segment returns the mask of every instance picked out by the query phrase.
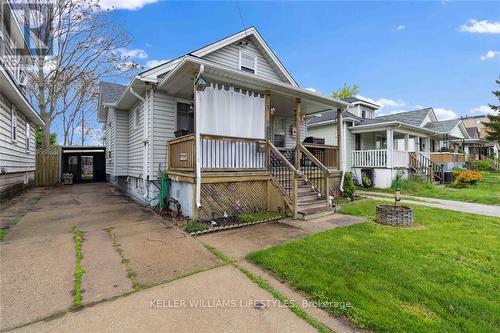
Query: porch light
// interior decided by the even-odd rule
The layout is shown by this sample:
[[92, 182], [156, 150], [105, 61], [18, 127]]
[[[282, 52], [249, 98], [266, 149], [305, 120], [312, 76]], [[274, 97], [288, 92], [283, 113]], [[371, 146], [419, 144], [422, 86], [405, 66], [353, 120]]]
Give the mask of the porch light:
[[195, 83], [197, 92], [198, 91], [204, 91], [208, 84], [206, 80], [200, 75], [197, 79]]

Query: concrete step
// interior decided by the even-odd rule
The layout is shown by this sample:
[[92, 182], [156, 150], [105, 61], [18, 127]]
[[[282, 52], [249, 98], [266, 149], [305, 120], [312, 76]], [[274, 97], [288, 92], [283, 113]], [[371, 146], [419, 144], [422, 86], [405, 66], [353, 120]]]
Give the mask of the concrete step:
[[299, 219], [306, 221], [314, 219], [333, 215], [335, 213], [333, 209], [329, 209], [325, 207], [324, 209], [318, 208], [312, 209], [305, 211], [299, 211], [297, 215]]

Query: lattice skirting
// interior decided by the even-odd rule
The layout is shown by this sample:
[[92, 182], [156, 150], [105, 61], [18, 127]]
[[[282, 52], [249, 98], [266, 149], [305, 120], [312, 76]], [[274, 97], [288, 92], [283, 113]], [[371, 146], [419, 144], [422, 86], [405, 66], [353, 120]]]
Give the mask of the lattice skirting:
[[229, 215], [233, 215], [239, 205], [242, 212], [252, 212], [257, 209], [262, 210], [267, 210], [267, 181], [250, 181], [246, 182], [230, 182], [201, 184], [201, 198], [202, 206], [199, 210], [199, 220], [208, 220], [212, 218], [212, 213], [217, 217], [222, 217], [225, 211]]

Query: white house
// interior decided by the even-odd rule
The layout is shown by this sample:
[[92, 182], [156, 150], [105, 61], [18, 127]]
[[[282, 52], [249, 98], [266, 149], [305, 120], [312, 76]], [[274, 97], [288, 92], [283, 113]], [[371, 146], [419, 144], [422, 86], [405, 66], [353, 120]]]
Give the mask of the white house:
[[325, 110], [346, 109], [350, 103], [316, 94], [300, 87], [255, 28], [249, 28], [141, 73], [126, 86], [102, 84], [98, 118], [104, 125], [107, 156], [107, 176], [109, 181], [119, 186], [138, 200], [153, 206], [158, 203], [158, 190], [161, 173], [166, 172], [171, 182], [170, 194], [182, 207], [183, 214], [192, 218], [207, 219], [237, 210], [250, 211], [257, 209], [284, 210], [294, 216], [305, 218], [315, 214], [329, 213], [327, 194], [340, 186], [342, 172], [338, 146], [302, 143], [306, 135], [305, 118]]
[[33, 185], [36, 165], [35, 160], [35, 126], [43, 125], [43, 121], [31, 105], [25, 95], [27, 79], [25, 72], [21, 64], [22, 57], [30, 57], [29, 49], [24, 47], [26, 45], [23, 34], [13, 13], [9, 1], [1, 4], [3, 9], [0, 32], [0, 201], [15, 195], [24, 189]]
[[[378, 117], [373, 116], [380, 106], [356, 97], [345, 99], [353, 105], [348, 110], [342, 113], [342, 135], [344, 143], [343, 150], [346, 169], [352, 171], [356, 181], [361, 184], [363, 174], [372, 179], [373, 186], [381, 188], [390, 187], [397, 174], [407, 178], [409, 172], [423, 174], [431, 181], [444, 181], [444, 172], [450, 170], [453, 166], [462, 165], [465, 161], [464, 155], [455, 150], [453, 143], [457, 140], [463, 140], [469, 138], [466, 129], [461, 119], [438, 121], [432, 108], [397, 113]], [[308, 135], [313, 137], [324, 138], [327, 144], [337, 145], [337, 116], [332, 110], [312, 119], [308, 123]]]

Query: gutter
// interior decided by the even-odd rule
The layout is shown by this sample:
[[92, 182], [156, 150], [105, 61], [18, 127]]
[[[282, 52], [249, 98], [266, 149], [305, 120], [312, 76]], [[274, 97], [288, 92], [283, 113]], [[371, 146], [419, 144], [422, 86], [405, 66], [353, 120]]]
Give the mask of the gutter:
[[307, 98], [318, 103], [329, 105], [333, 102], [334, 103], [341, 107], [348, 107], [353, 104], [344, 101], [313, 93], [302, 88], [287, 84], [268, 80], [258, 77], [253, 74], [250, 74], [215, 63], [190, 55], [186, 55], [177, 65], [176, 67], [172, 69], [170, 73], [161, 80], [158, 85], [160, 88], [167, 82], [170, 77], [174, 75], [177, 70], [182, 67], [182, 65], [188, 61], [200, 65], [202, 65], [229, 73], [237, 75], [241, 77], [250, 79], [257, 83], [264, 85], [266, 87], [271, 87], [270, 90], [275, 91], [281, 89], [287, 90], [304, 95], [298, 97]]
[[136, 97], [143, 102], [146, 100], [134, 90], [133, 87], [130, 87], [130, 92]]

